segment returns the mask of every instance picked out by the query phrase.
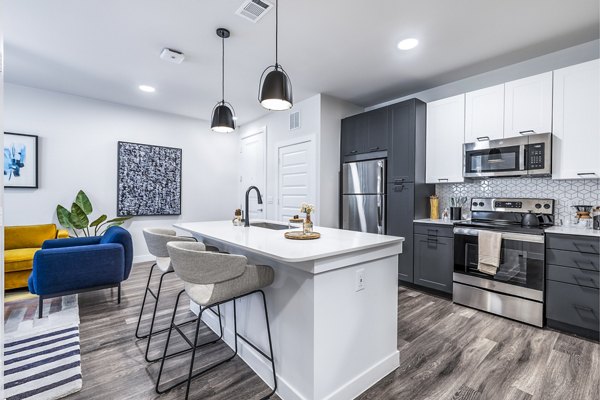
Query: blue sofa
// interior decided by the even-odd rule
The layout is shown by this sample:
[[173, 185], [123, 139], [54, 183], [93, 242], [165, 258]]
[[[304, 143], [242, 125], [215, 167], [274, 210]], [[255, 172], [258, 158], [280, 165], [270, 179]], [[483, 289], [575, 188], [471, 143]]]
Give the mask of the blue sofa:
[[69, 239], [47, 240], [42, 244], [42, 249], [35, 253], [33, 263], [33, 269], [28, 281], [28, 285], [30, 292], [39, 296], [39, 318], [42, 317], [44, 299], [77, 293], [114, 287], [118, 287], [118, 304], [121, 299], [121, 283], [128, 278], [131, 270], [133, 257], [133, 249], [131, 236], [128, 230], [115, 226], [108, 229], [103, 236], [74, 238]]

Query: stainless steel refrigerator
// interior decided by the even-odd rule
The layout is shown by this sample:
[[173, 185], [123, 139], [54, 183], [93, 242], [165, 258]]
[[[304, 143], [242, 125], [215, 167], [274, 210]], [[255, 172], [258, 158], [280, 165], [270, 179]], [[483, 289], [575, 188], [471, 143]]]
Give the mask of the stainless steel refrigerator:
[[386, 160], [382, 159], [343, 163], [342, 175], [342, 229], [373, 233], [386, 234]]

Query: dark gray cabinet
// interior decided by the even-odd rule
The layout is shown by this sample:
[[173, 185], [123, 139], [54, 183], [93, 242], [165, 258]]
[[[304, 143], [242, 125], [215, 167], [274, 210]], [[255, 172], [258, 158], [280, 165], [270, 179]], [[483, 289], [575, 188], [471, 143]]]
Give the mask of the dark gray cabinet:
[[599, 288], [600, 274], [600, 239], [592, 237], [552, 234], [547, 234], [546, 241], [546, 320], [548, 326], [557, 329], [599, 340], [600, 310], [599, 304], [600, 298]]
[[341, 153], [342, 157], [363, 153], [365, 150], [367, 142], [368, 128], [368, 117], [364, 114], [360, 114], [343, 119], [341, 125]]
[[428, 217], [428, 197], [436, 191], [434, 185], [425, 185], [425, 140], [426, 104], [418, 99], [411, 99], [406, 101], [343, 119], [341, 135], [341, 162], [350, 162], [358, 159], [381, 158], [387, 157], [387, 175], [386, 234], [405, 237], [403, 253], [399, 258], [399, 280], [413, 283], [414, 278], [413, 235], [413, 220]]
[[386, 150], [388, 145], [389, 125], [388, 108], [381, 108], [369, 112], [356, 115], [346, 118], [342, 120], [341, 141], [341, 153], [342, 157]]
[[374, 110], [366, 113], [368, 121], [368, 133], [366, 151], [370, 152], [387, 150], [388, 146], [389, 127], [388, 112], [388, 107]]
[[416, 153], [415, 148], [416, 105], [415, 101], [407, 101], [391, 106], [390, 109], [391, 133], [388, 139], [389, 143], [388, 172], [388, 182], [415, 182], [415, 157]]
[[443, 228], [430, 224], [425, 224], [419, 225], [415, 224], [414, 247], [414, 283], [423, 286], [451, 294], [452, 292], [453, 272], [454, 266], [453, 261], [453, 241], [451, 227], [449, 234], [447, 228]]
[[399, 279], [408, 282], [413, 282], [413, 235], [412, 228], [413, 224], [414, 200], [414, 183], [399, 184], [401, 185], [388, 184], [387, 207], [387, 234], [390, 235], [404, 237], [403, 250], [401, 255], [399, 255]]

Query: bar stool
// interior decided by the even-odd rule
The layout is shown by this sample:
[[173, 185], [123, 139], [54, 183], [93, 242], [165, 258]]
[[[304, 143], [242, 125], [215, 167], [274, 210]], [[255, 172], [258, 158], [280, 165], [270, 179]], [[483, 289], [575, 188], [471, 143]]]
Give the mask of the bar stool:
[[[262, 289], [270, 285], [274, 279], [274, 272], [271, 267], [260, 265], [248, 265], [246, 257], [239, 255], [219, 254], [206, 252], [204, 244], [200, 243], [176, 242], [169, 242], [167, 246], [175, 273], [184, 283], [184, 289], [178, 295], [173, 312], [155, 389], [158, 394], [164, 393], [180, 385], [187, 383], [185, 399], [188, 399], [192, 379], [232, 359], [237, 355], [238, 347], [237, 339], [238, 337], [248, 344], [266, 359], [271, 362], [274, 386], [272, 391], [262, 399], [268, 399], [276, 392], [277, 382], [270, 328], [265, 295]], [[193, 372], [196, 349], [211, 343], [205, 343], [198, 345], [198, 336], [202, 314], [207, 308], [223, 304], [233, 300], [234, 320], [234, 353], [225, 359], [209, 366], [194, 374]], [[237, 320], [236, 299], [258, 293], [262, 296], [269, 346], [269, 356], [246, 338], [237, 332]], [[189, 370], [187, 378], [161, 390], [160, 381], [166, 359], [173, 357], [178, 354], [168, 354], [169, 343], [173, 329], [185, 340], [192, 351]], [[201, 306], [197, 320], [194, 338], [190, 340], [174, 322], [180, 296], [185, 292], [190, 299]]]
[[[146, 228], [142, 231], [149, 251], [156, 259], [150, 270], [144, 295], [138, 319], [135, 335], [136, 339], [143, 339], [148, 338], [145, 354], [145, 358], [147, 362], [157, 362], [160, 358], [151, 359], [148, 357], [151, 339], [155, 335], [166, 332], [168, 328], [162, 329], [158, 331], [154, 331], [154, 324], [155, 320], [164, 277], [169, 274], [174, 272], [167, 248], [167, 243], [174, 241], [183, 242], [191, 242], [196, 243], [197, 239], [193, 237], [177, 236], [175, 230], [160, 228]], [[149, 333], [142, 336], [139, 331], [146, 300], [148, 293], [155, 299]], [[158, 267], [162, 272], [156, 294], [150, 287], [151, 278], [155, 267]], [[218, 252], [217, 248], [208, 245], [208, 250]], [[195, 320], [191, 320], [179, 325], [183, 325], [195, 322]], [[220, 323], [220, 309], [215, 314], [219, 316]], [[217, 341], [222, 337], [222, 326], [221, 329], [221, 336]]]

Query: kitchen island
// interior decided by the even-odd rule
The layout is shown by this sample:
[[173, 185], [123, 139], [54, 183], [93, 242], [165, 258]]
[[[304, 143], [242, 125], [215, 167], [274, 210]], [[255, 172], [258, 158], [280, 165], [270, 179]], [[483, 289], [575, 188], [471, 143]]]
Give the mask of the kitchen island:
[[[284, 400], [299, 399], [314, 400], [354, 398], [399, 366], [399, 353], [397, 347], [397, 288], [398, 256], [402, 251], [403, 238], [318, 227], [314, 229], [322, 234], [318, 240], [290, 240], [284, 238], [284, 231], [253, 226], [247, 227], [233, 226], [231, 221], [176, 223], [176, 228], [186, 231], [205, 243], [216, 246], [222, 251], [245, 255], [251, 263], [272, 266], [275, 272], [275, 282], [265, 290], [271, 327], [278, 384], [277, 394]], [[264, 350], [268, 345], [263, 310], [259, 295], [238, 300], [238, 330]], [[273, 386], [270, 363], [244, 342], [238, 339], [239, 355], [269, 386]], [[228, 303], [222, 310], [226, 342], [231, 348], [234, 343], [232, 306]], [[218, 318], [211, 313], [203, 313], [203, 320], [213, 331], [218, 331]], [[198, 305], [191, 304], [192, 310], [198, 313]]]

